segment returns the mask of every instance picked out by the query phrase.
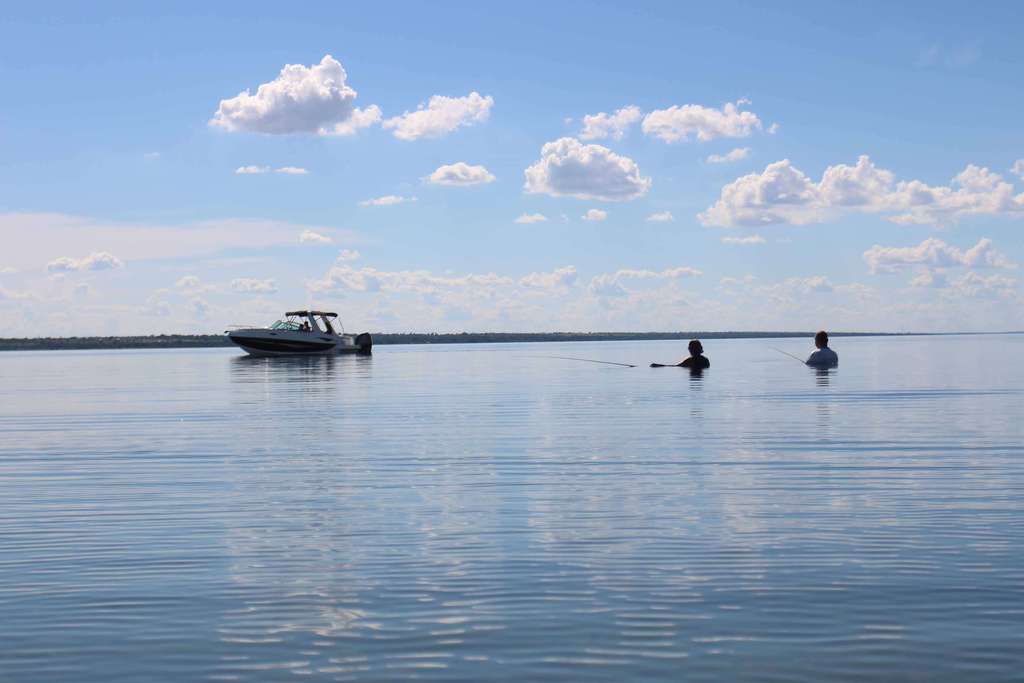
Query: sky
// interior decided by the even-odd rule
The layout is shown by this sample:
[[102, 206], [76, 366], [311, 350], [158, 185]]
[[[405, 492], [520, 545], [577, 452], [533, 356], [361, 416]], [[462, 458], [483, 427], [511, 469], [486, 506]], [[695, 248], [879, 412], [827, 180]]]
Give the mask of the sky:
[[288, 310], [310, 306], [338, 311], [348, 331], [659, 331], [698, 330], [993, 331], [1023, 329], [1024, 197], [1024, 15], [1014, 3], [749, 3], [603, 2], [431, 3], [96, 3], [38, 3], [6, 7], [0, 21], [0, 305], [5, 337], [219, 332], [234, 324], [269, 324]]

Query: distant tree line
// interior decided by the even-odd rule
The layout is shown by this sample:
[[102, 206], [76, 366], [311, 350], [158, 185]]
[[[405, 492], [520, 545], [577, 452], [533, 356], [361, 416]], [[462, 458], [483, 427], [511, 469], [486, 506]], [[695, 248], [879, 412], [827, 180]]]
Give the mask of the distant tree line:
[[[519, 333], [372, 333], [374, 345], [413, 344], [493, 343], [666, 340], [750, 338], [786, 338], [813, 337], [813, 332], [688, 331], [684, 332], [581, 332]], [[125, 349], [202, 348], [233, 346], [225, 335], [152, 335], [146, 336], [64, 337], [28, 338], [0, 338], [0, 351], [29, 350]], [[895, 336], [909, 333], [831, 332], [832, 337], [853, 336]]]

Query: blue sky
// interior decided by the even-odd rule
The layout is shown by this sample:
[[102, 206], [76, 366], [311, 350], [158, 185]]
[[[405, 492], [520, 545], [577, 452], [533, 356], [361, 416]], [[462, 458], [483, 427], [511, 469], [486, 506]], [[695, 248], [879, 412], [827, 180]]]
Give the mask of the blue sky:
[[[11, 335], [218, 331], [229, 323], [270, 322], [285, 309], [309, 304], [339, 309], [349, 327], [374, 330], [647, 330], [712, 329], [982, 330], [1024, 328], [1018, 263], [1023, 262], [1024, 160], [1021, 17], [1012, 2], [970, 7], [957, 3], [792, 3], [780, 9], [745, 3], [450, 3], [290, 6], [250, 3], [145, 7], [135, 3], [63, 4], [7, 9], [0, 21], [0, 235], [0, 307]], [[380, 197], [402, 197], [398, 204], [362, 205]], [[328, 135], [338, 124], [354, 129], [347, 135]]]

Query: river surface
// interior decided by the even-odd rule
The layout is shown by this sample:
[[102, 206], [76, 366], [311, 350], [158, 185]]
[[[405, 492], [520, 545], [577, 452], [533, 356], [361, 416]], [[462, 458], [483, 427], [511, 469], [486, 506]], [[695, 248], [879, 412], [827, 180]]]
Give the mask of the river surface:
[[[1020, 681], [1024, 661], [1024, 335], [835, 339], [840, 368], [818, 374], [770, 347], [806, 357], [810, 340], [707, 340], [711, 369], [696, 377], [679, 368], [648, 369], [650, 361], [675, 362], [685, 350], [683, 341], [378, 347], [372, 357], [249, 359], [234, 349], [0, 353], [0, 681], [233, 681], [344, 680], [529, 681]], [[547, 357], [568, 356], [641, 365], [631, 368]]]

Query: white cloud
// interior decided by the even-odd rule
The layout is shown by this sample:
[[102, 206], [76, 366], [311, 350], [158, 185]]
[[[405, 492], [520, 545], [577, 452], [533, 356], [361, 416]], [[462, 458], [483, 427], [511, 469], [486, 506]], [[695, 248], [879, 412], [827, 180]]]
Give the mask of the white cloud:
[[171, 315], [171, 304], [165, 299], [169, 292], [167, 289], [159, 289], [148, 297], [141, 308], [142, 315], [161, 317], [167, 317]]
[[438, 276], [424, 270], [414, 271], [381, 271], [371, 267], [356, 268], [342, 263], [331, 268], [323, 279], [307, 283], [307, 288], [314, 292], [365, 291], [412, 292], [422, 294], [430, 294], [442, 289], [481, 288], [481, 292], [492, 285], [511, 285], [514, 281], [510, 278], [490, 273], [481, 275], [473, 274], [462, 276]]
[[358, 250], [343, 249], [339, 252], [338, 261], [341, 262], [349, 262], [357, 260], [362, 256]]
[[311, 230], [307, 229], [302, 231], [299, 238], [300, 243], [307, 244], [329, 244], [333, 243], [333, 239], [330, 237]]
[[21, 291], [10, 290], [0, 286], [0, 301], [9, 300], [7, 301], [24, 300], [35, 298], [30, 293]]
[[1017, 159], [1013, 164], [1010, 169], [1011, 172], [1016, 175], [1022, 179], [1024, 179], [1024, 159]]
[[713, 154], [709, 155], [706, 159], [707, 162], [716, 164], [733, 162], [741, 160], [749, 157], [751, 151], [749, 147], [742, 147], [740, 148], [735, 148], [724, 155]]
[[457, 162], [449, 165], [442, 165], [425, 179], [429, 183], [438, 185], [453, 186], [467, 186], [494, 182], [495, 178], [483, 165], [469, 165], [464, 162]]
[[759, 235], [755, 234], [750, 236], [738, 237], [727, 236], [722, 238], [721, 241], [726, 244], [746, 246], [765, 243], [765, 239]]
[[939, 44], [933, 44], [921, 50], [915, 62], [915, 66], [924, 68], [929, 67], [943, 66], [948, 68], [961, 69], [972, 65], [980, 59], [981, 55], [980, 47], [976, 42], [951, 46], [943, 46]]
[[979, 298], [1015, 298], [1018, 293], [1018, 280], [1014, 278], [996, 274], [982, 277], [973, 271], [969, 271], [949, 283], [949, 287], [953, 293], [968, 297]]
[[1012, 268], [1016, 267], [1008, 258], [993, 249], [991, 239], [983, 238], [971, 248], [964, 250], [936, 238], [927, 238], [918, 245], [910, 247], [885, 247], [877, 245], [862, 253], [871, 273], [891, 273], [907, 267], [930, 267], [934, 268], [969, 267]]
[[318, 131], [320, 135], [329, 136], [351, 136], [355, 134], [360, 130], [376, 124], [380, 122], [382, 118], [382, 110], [376, 105], [371, 105], [364, 109], [354, 108], [350, 116], [343, 122], [336, 123], [332, 126], [327, 128], [321, 127]]
[[[234, 172], [237, 175], [264, 174], [268, 173], [272, 170], [269, 166], [251, 165], [247, 165], [236, 168]], [[308, 170], [299, 167], [285, 166], [274, 169], [276, 173], [291, 175], [308, 175]]]
[[107, 252], [94, 252], [85, 257], [78, 259], [71, 257], [60, 257], [48, 263], [46, 269], [51, 272], [97, 271], [117, 269], [122, 268], [124, 264], [118, 258]]
[[596, 144], [584, 144], [573, 138], [566, 137], [543, 145], [540, 159], [525, 170], [525, 192], [610, 201], [622, 201], [635, 199], [647, 193], [651, 185], [651, 179], [642, 177], [636, 163], [630, 158], [618, 155], [607, 148]]
[[650, 214], [646, 220], [649, 222], [674, 222], [674, 217], [670, 211], [663, 211]]
[[385, 120], [382, 125], [387, 129], [393, 129], [393, 135], [397, 138], [409, 141], [421, 138], [434, 138], [441, 137], [461, 127], [473, 125], [487, 120], [494, 101], [491, 96], [482, 96], [475, 91], [464, 97], [449, 97], [438, 95], [431, 97], [426, 106], [421, 105], [416, 111], [410, 112]]
[[206, 317], [210, 310], [210, 304], [205, 300], [199, 297], [196, 297], [191, 300], [190, 304], [193, 314], [196, 318], [203, 319]]
[[828, 278], [824, 276], [811, 276], [809, 277], [798, 277], [788, 278], [782, 282], [781, 286], [785, 289], [792, 290], [802, 294], [830, 292], [834, 290], [834, 286]]
[[0, 213], [0, 234], [18, 234], [17, 240], [8, 245], [4, 256], [32, 268], [43, 267], [48, 263], [69, 253], [109, 252], [126, 261], [206, 257], [231, 248], [263, 249], [279, 245], [294, 245], [297, 236], [306, 228], [322, 234], [330, 234], [351, 244], [358, 244], [362, 238], [352, 230], [267, 220], [230, 218], [160, 225], [154, 224], [113, 222], [56, 213]]
[[624, 284], [631, 280], [675, 280], [686, 277], [698, 277], [702, 275], [702, 271], [689, 267], [683, 266], [659, 271], [654, 271], [642, 269], [621, 269], [614, 272], [601, 274], [591, 279], [589, 286], [589, 291], [596, 296], [608, 297], [625, 296], [631, 292]]
[[222, 100], [209, 125], [232, 132], [252, 132], [270, 134], [316, 133], [326, 126], [350, 124], [355, 111], [354, 103], [358, 93], [346, 84], [347, 75], [341, 64], [329, 55], [325, 55], [319, 64], [309, 67], [291, 63], [284, 67], [277, 78], [259, 86], [254, 96], [247, 89], [234, 98]]
[[375, 206], [388, 206], [417, 201], [417, 197], [408, 197], [393, 195], [386, 195], [380, 197], [364, 200], [359, 202], [359, 205], [364, 207]]
[[547, 217], [540, 213], [530, 214], [523, 213], [515, 219], [514, 223], [521, 224], [530, 224], [548, 221]]
[[261, 280], [250, 278], [235, 278], [230, 283], [230, 287], [232, 291], [239, 293], [263, 293], [272, 294], [278, 291], [276, 283], [274, 279]]
[[641, 128], [645, 134], [656, 137], [667, 143], [675, 143], [689, 140], [693, 135], [700, 141], [704, 142], [724, 137], [737, 138], [749, 136], [754, 130], [759, 130], [763, 127], [760, 120], [754, 112], [743, 111], [739, 107], [750, 102], [745, 100], [741, 100], [735, 103], [728, 103], [719, 109], [690, 104], [652, 111], [644, 117]]
[[175, 284], [175, 288], [185, 290], [194, 290], [200, 288], [202, 285], [200, 278], [194, 275], [187, 275], [180, 278]]
[[531, 273], [523, 277], [519, 280], [519, 284], [524, 287], [539, 289], [564, 289], [570, 287], [575, 284], [578, 278], [578, 273], [574, 266], [569, 265], [554, 270], [550, 272], [537, 272]]
[[[942, 295], [941, 305], [948, 307], [953, 305], [957, 298], [972, 300], [1008, 300], [1017, 303], [1020, 293], [1017, 279], [1000, 274], [980, 275], [974, 271], [968, 271], [952, 279], [945, 270], [922, 267], [915, 277], [909, 283], [912, 288], [935, 291]], [[990, 321], [989, 328], [1006, 325], [1004, 320]]]
[[950, 186], [931, 187], [918, 180], [896, 182], [892, 172], [875, 166], [867, 156], [861, 156], [855, 166], [841, 164], [827, 167], [820, 182], [815, 183], [786, 159], [768, 165], [762, 173], [743, 176], [724, 187], [718, 201], [698, 216], [702, 223], [724, 227], [778, 223], [805, 224], [833, 219], [849, 213], [885, 213], [890, 221], [902, 224], [945, 224], [966, 215], [1024, 214], [1024, 193], [1014, 196], [1012, 185], [988, 169], [970, 165], [953, 179]]
[[157, 160], [161, 157], [161, 153], [157, 151], [151, 151], [153, 152], [148, 152], [143, 155], [144, 159], [148, 161], [153, 161]]
[[606, 220], [607, 216], [607, 212], [599, 209], [589, 209], [582, 217], [583, 220], [595, 222], [600, 222]]
[[918, 273], [909, 283], [912, 287], [935, 288], [942, 288], [948, 286], [948, 279], [945, 271], [923, 268]]
[[621, 140], [629, 127], [642, 119], [642, 113], [638, 107], [631, 105], [617, 110], [613, 115], [603, 112], [593, 115], [586, 115], [583, 119], [584, 126], [578, 137], [583, 140], [592, 140], [610, 137], [615, 140]]

